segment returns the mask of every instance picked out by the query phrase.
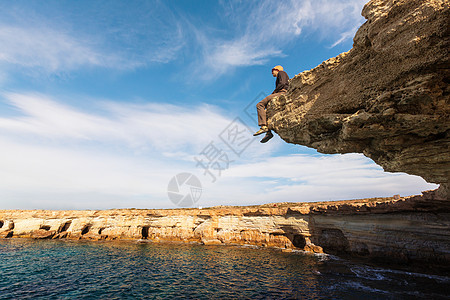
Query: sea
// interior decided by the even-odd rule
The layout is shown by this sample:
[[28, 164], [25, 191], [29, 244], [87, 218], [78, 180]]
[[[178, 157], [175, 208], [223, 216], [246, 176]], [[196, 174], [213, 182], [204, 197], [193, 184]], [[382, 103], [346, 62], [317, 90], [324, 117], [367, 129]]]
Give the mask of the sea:
[[204, 245], [180, 243], [148, 243], [128, 241], [81, 241], [13, 239], [0, 239], [0, 299], [450, 299], [450, 276], [425, 274], [371, 266], [327, 255], [314, 255], [300, 251], [288, 253], [275, 249], [226, 245]]

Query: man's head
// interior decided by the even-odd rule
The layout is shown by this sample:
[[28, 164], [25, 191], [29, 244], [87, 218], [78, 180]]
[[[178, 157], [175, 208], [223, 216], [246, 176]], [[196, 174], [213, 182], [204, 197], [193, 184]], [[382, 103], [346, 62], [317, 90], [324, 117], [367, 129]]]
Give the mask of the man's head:
[[283, 71], [283, 67], [280, 65], [276, 65], [278, 66], [273, 67], [272, 72], [273, 77], [276, 77], [278, 75], [279, 71]]

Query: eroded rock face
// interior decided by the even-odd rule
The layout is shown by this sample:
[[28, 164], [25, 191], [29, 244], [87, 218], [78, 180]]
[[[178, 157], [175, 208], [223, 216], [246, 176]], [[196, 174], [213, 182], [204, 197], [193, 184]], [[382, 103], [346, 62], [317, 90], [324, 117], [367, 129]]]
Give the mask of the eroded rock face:
[[326, 61], [312, 70], [300, 73], [292, 79], [288, 93], [272, 101], [268, 107], [268, 123], [286, 142], [299, 144], [314, 148], [323, 153], [363, 153], [389, 172], [404, 172], [420, 176], [429, 182], [441, 184], [441, 190], [447, 190], [450, 174], [450, 152], [449, 53], [449, 23], [450, 17], [449, 0], [371, 0], [364, 8], [362, 14], [367, 20], [356, 33], [352, 50]]
[[414, 262], [435, 265], [450, 266], [450, 201], [439, 199], [433, 191], [423, 195], [400, 198], [382, 198], [314, 203], [281, 203], [247, 207], [219, 207], [202, 209], [146, 210], [131, 209], [96, 211], [66, 211], [0, 210], [0, 221], [4, 224], [0, 230], [0, 238], [68, 239], [79, 240], [135, 240], [157, 242], [193, 242], [207, 245], [222, 244], [254, 245], [264, 247], [275, 247], [287, 250], [295, 249], [319, 253], [323, 252], [341, 254], [346, 254], [405, 263]]

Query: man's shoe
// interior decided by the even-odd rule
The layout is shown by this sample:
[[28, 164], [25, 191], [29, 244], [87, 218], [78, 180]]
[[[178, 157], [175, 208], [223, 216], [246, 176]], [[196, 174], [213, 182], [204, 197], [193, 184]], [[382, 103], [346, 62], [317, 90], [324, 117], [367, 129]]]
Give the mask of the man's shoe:
[[264, 143], [265, 143], [270, 140], [273, 136], [272, 132], [269, 130], [266, 134], [264, 138], [259, 142]]
[[268, 127], [266, 126], [261, 126], [261, 127], [257, 132], [252, 135], [255, 136], [256, 136], [269, 131]]

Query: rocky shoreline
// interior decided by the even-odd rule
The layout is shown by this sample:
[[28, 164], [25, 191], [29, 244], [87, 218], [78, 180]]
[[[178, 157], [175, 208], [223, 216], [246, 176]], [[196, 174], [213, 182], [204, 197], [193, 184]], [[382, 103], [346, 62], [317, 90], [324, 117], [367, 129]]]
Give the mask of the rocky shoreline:
[[48, 210], [0, 210], [0, 238], [62, 239], [75, 240], [142, 240], [154, 242], [193, 242], [208, 245], [249, 245], [280, 248], [285, 251], [300, 250], [317, 253], [327, 253], [402, 264], [445, 265], [450, 265], [450, 202], [440, 196], [434, 191], [429, 191], [417, 196], [383, 198], [307, 203], [275, 203], [256, 206], [245, 206], [241, 207], [223, 206], [199, 209], [130, 209], [54, 211]]
[[368, 19], [356, 33], [353, 49], [294, 77], [286, 94], [272, 100], [267, 109], [269, 126], [286, 142], [312, 147], [323, 153], [364, 153], [387, 171], [419, 175], [429, 182], [440, 184], [439, 190], [426, 192], [416, 196], [308, 203], [274, 203], [257, 206], [237, 207], [220, 206], [202, 209], [127, 209], [68, 211], [32, 210], [0, 210], [0, 238], [68, 239], [73, 240], [143, 240], [155, 242], [195, 242], [207, 245], [230, 244], [248, 245], [342, 255], [378, 261], [420, 265], [426, 267], [435, 266], [449, 270], [450, 263], [450, 203], [449, 198], [450, 154], [449, 55], [449, 30], [450, 8], [448, 1], [436, 0], [371, 0], [365, 7], [362, 14]]

